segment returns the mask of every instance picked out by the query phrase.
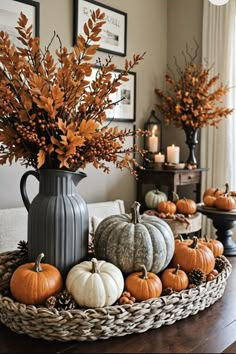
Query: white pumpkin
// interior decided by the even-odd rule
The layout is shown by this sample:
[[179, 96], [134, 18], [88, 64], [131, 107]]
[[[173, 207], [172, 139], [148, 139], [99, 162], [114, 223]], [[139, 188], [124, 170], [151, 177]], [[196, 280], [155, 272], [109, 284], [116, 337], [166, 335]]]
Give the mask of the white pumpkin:
[[120, 297], [124, 289], [124, 279], [121, 270], [111, 263], [94, 258], [90, 261], [84, 261], [71, 268], [66, 278], [66, 288], [71, 293], [75, 300], [81, 307], [92, 308], [108, 306], [114, 304], [116, 300]]
[[166, 194], [157, 189], [153, 190], [151, 190], [146, 193], [145, 196], [145, 203], [147, 208], [152, 209], [156, 209], [158, 204], [162, 201], [167, 201], [168, 199]]

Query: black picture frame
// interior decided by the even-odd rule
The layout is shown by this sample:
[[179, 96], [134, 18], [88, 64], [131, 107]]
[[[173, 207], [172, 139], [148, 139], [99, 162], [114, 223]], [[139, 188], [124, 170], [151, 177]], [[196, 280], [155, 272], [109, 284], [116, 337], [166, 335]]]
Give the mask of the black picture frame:
[[20, 47], [20, 42], [16, 38], [18, 34], [15, 28], [17, 26], [17, 22], [21, 11], [26, 15], [28, 19], [28, 23], [33, 25], [33, 33], [32, 31], [34, 37], [39, 37], [40, 31], [40, 4], [33, 0], [1, 0], [0, 5], [0, 29], [6, 31], [10, 36], [13, 41]]
[[98, 8], [107, 15], [105, 16], [106, 23], [102, 26], [101, 39], [99, 43], [100, 47], [97, 49], [100, 51], [109, 53], [120, 56], [126, 56], [127, 44], [127, 13], [116, 9], [112, 7], [93, 0], [74, 0], [73, 5], [73, 45], [75, 45], [78, 34], [83, 34], [83, 28], [84, 24], [88, 19], [90, 17], [90, 13]]
[[[106, 112], [107, 120], [118, 122], [126, 122], [128, 123], [136, 121], [136, 72], [129, 72], [128, 81], [123, 81], [121, 85], [119, 86], [117, 91], [109, 96], [113, 102], [120, 102], [111, 109], [107, 109]], [[98, 68], [96, 65], [92, 69], [92, 74], [91, 79], [95, 78], [95, 74]], [[116, 73], [120, 73], [122, 70], [117, 69], [113, 71], [112, 75], [116, 76]], [[126, 98], [120, 101], [124, 97]]]

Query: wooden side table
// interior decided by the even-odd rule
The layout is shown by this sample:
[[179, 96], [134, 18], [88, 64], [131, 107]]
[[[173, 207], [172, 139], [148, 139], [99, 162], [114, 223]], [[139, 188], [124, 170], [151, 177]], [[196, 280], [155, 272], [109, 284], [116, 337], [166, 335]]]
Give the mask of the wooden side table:
[[138, 170], [137, 191], [137, 199], [140, 203], [142, 213], [145, 209], [145, 196], [143, 192], [143, 187], [148, 184], [152, 184], [156, 185], [156, 188], [160, 189], [163, 185], [168, 187], [168, 196], [170, 199], [172, 191], [173, 192], [177, 193], [178, 186], [181, 186], [195, 184], [196, 186], [196, 201], [198, 204], [201, 200], [201, 182], [202, 172], [209, 170], [206, 168], [198, 168], [193, 170], [185, 169], [172, 169], [174, 170], [166, 169], [152, 169], [148, 168], [143, 170]]

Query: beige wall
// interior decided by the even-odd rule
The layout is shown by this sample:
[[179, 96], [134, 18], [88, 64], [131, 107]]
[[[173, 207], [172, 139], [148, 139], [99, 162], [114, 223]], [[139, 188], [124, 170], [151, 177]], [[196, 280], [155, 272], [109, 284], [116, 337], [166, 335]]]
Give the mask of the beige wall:
[[[155, 96], [154, 89], [157, 87], [164, 88], [164, 74], [166, 70], [166, 64], [185, 44], [185, 40], [192, 40], [194, 35], [198, 40], [201, 36], [201, 9], [202, 0], [122, 0], [118, 1], [112, 0], [103, 0], [102, 2], [127, 13], [128, 17], [127, 44], [127, 57], [131, 58], [134, 53], [141, 53], [146, 50], [145, 59], [136, 67], [137, 77], [137, 90], [136, 121], [137, 127], [143, 128], [144, 123], [149, 117], [151, 110], [155, 108]], [[89, 166], [85, 171], [89, 176], [80, 183], [79, 190], [81, 194], [87, 202], [93, 202], [109, 200], [119, 198], [125, 200], [127, 210], [135, 198], [136, 180], [126, 171], [118, 171], [113, 168], [109, 176]], [[40, 0], [40, 31], [41, 43], [43, 47], [50, 41], [54, 30], [58, 33], [64, 45], [70, 49], [72, 42], [72, 26], [73, 12], [72, 0]], [[0, 208], [21, 206], [22, 204], [19, 188], [20, 179], [26, 168], [14, 163], [11, 167], [7, 166], [0, 166], [1, 181], [0, 186]], [[38, 183], [31, 178], [28, 184], [29, 196], [32, 197], [37, 193]], [[165, 130], [164, 135], [166, 145], [172, 142], [174, 136], [171, 129]], [[113, 60], [118, 68], [122, 68], [124, 57], [114, 56]], [[183, 147], [183, 139], [179, 130], [176, 142]], [[104, 59], [106, 55], [98, 51], [99, 56]], [[123, 124], [122, 127], [132, 127], [132, 124]], [[57, 46], [56, 41], [52, 47], [53, 51]], [[184, 159], [184, 149], [180, 148], [183, 154]]]
[[[168, 21], [167, 42], [167, 65], [175, 72], [174, 56], [180, 66], [183, 65], [184, 61], [182, 54], [182, 50], [185, 50], [187, 44], [191, 48], [195, 48], [194, 39], [200, 44], [199, 56], [201, 56], [202, 28], [202, 14], [203, 0], [168, 0], [167, 17]], [[185, 134], [181, 129], [177, 129], [171, 125], [164, 129], [163, 137], [166, 147], [170, 142], [180, 146], [180, 159], [184, 162], [188, 159], [188, 149], [185, 143]], [[198, 161], [200, 162], [199, 149], [199, 143], [196, 149], [196, 156]]]

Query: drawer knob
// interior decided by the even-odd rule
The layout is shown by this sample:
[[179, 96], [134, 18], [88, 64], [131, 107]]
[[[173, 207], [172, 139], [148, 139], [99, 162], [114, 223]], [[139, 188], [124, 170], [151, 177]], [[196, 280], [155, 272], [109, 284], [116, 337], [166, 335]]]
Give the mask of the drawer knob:
[[191, 179], [192, 177], [193, 176], [188, 176], [188, 179]]

